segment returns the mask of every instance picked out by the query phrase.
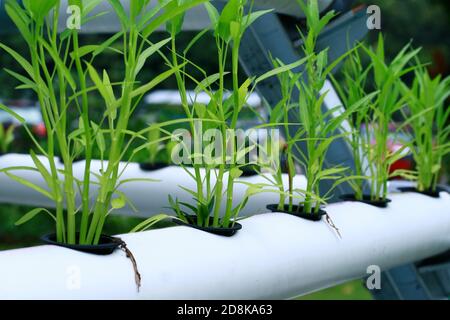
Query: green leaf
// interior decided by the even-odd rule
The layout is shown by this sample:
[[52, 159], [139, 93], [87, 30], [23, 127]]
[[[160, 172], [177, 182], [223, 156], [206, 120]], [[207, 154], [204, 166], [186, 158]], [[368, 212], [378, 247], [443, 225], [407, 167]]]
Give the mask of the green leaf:
[[27, 73], [31, 78], [35, 80], [33, 67], [32, 66], [29, 62], [18, 53], [4, 44], [0, 43], [0, 47], [13, 57], [17, 62]]
[[106, 143], [101, 129], [98, 125], [91, 121], [91, 125], [95, 134], [95, 138], [96, 140], [97, 146], [101, 154], [103, 155], [106, 150]]
[[[6, 68], [4, 70], [9, 74], [18, 80], [22, 82], [23, 82], [24, 86], [33, 90], [36, 92], [38, 92], [38, 87], [36, 83], [26, 77], [15, 72]], [[48, 90], [46, 86], [41, 86], [40, 88], [42, 92], [46, 95], [48, 95]]]
[[123, 28], [126, 29], [128, 28], [130, 22], [125, 10], [121, 3], [121, 1], [117, 0], [108, 0], [108, 1], [111, 5], [116, 13]]
[[172, 218], [166, 214], [158, 214], [140, 223], [130, 231], [130, 233], [134, 233], [136, 232], [148, 230], [156, 224], [162, 221]]
[[441, 168], [441, 165], [439, 164], [435, 164], [437, 165], [433, 165], [431, 172], [432, 173], [434, 174], [439, 172]]
[[231, 37], [231, 23], [236, 22], [239, 16], [240, 0], [229, 0], [225, 6], [219, 18], [218, 25], [216, 30], [216, 34], [226, 42], [230, 41]]
[[219, 20], [220, 16], [218, 11], [217, 10], [211, 3], [207, 2], [204, 5], [208, 13], [211, 23], [211, 24], [214, 29], [217, 27]]
[[123, 35], [123, 33], [122, 31], [115, 34], [109, 38], [100, 45], [98, 47], [93, 53], [93, 55], [94, 57], [100, 54], [105, 50], [111, 47], [114, 42]]
[[17, 226], [21, 225], [29, 221], [35, 217], [37, 215], [42, 212], [47, 213], [56, 223], [56, 218], [51, 212], [46, 209], [42, 208], [36, 208], [28, 212], [18, 220], [15, 223], [16, 227]]
[[117, 103], [114, 97], [111, 96], [112, 91], [110, 82], [106, 72], [104, 72], [104, 79], [102, 80], [93, 66], [87, 63], [88, 71], [89, 74], [96, 87], [105, 101], [107, 105], [108, 111], [109, 116], [113, 119], [115, 118], [116, 112]]
[[36, 155], [34, 151], [31, 148], [30, 153], [30, 155], [36, 167], [39, 171], [49, 187], [52, 185], [53, 181], [52, 182], [52, 177], [48, 171], [43, 164]]
[[166, 30], [173, 36], [177, 35], [178, 34], [182, 31], [183, 23], [184, 23], [185, 15], [184, 13], [177, 15], [166, 23]]
[[[195, 91], [197, 94], [203, 91], [208, 91], [208, 88], [213, 84], [220, 79], [221, 76], [220, 73], [218, 73], [214, 74], [209, 76], [203, 80], [196, 86]], [[225, 71], [224, 76], [230, 73]]]
[[130, 10], [131, 20], [134, 21], [136, 20], [141, 13], [143, 9], [147, 6], [150, 0], [131, 0], [130, 3]]
[[26, 122], [24, 118], [23, 118], [18, 114], [12, 110], [1, 103], [0, 104], [0, 109], [4, 111], [12, 116], [18, 121], [22, 124], [25, 124]]
[[30, 188], [52, 200], [55, 200], [53, 196], [46, 190], [39, 186], [34, 184], [23, 178], [13, 174], [6, 172], [5, 173], [10, 179], [14, 180], [19, 183]]
[[159, 27], [163, 25], [172, 19], [183, 13], [189, 9], [203, 3], [207, 2], [209, 0], [189, 0], [175, 7], [171, 10], [168, 10], [158, 16], [150, 22], [143, 28], [142, 32], [143, 38], [147, 38]]
[[268, 10], [262, 10], [250, 13], [249, 15], [245, 16], [244, 16], [243, 20], [245, 24], [245, 28], [247, 28], [253, 24], [256, 20], [265, 15], [274, 11], [274, 9], [270, 9]]
[[49, 45], [44, 39], [40, 38], [40, 42], [46, 49], [59, 69], [60, 69], [64, 77], [67, 81], [72, 89], [73, 90], [75, 91], [77, 86], [74, 80], [70, 71], [66, 65], [62, 60], [59, 55], [54, 48]]
[[23, 11], [19, 4], [15, 1], [7, 1], [5, 5], [5, 9], [8, 15], [17, 27], [19, 30], [22, 36], [26, 41], [27, 43], [31, 43], [31, 33], [29, 29], [30, 21], [27, 15]]
[[136, 68], [135, 73], [135, 77], [137, 76], [143, 67], [148, 58], [152, 56], [154, 53], [158, 51], [164, 46], [171, 41], [171, 37], [161, 41], [157, 43], [152, 45], [141, 53], [138, 59]]
[[239, 107], [240, 107], [239, 111], [240, 111], [247, 101], [247, 97], [249, 92], [249, 88], [251, 84], [253, 79], [249, 78], [242, 84], [238, 91], [239, 99]]
[[95, 51], [99, 48], [99, 45], [87, 45], [80, 47], [75, 53], [75, 51], [70, 54], [72, 59], [75, 59], [75, 55], [76, 53], [79, 58], [81, 58]]
[[23, 0], [23, 4], [26, 9], [27, 9], [31, 16], [36, 22], [43, 23], [45, 17], [49, 14], [51, 10], [55, 8], [55, 7], [59, 1], [57, 0], [39, 0], [41, 1], [33, 0]]
[[152, 125], [151, 125], [147, 134], [147, 138], [149, 143], [147, 144], [148, 146], [147, 150], [148, 150], [150, 158], [152, 163], [154, 163], [158, 154], [160, 150], [160, 144], [156, 142], [160, 139], [161, 135], [160, 129], [158, 126]]
[[136, 89], [132, 92], [132, 96], [133, 98], [144, 94], [167, 79], [175, 73], [180, 69], [184, 67], [186, 63], [184, 63], [175, 68], [173, 68], [159, 75], [148, 83]]
[[229, 174], [231, 178], [236, 179], [240, 177], [243, 173], [243, 171], [236, 167], [235, 167], [231, 169]]
[[183, 55], [186, 56], [191, 49], [203, 36], [209, 32], [209, 30], [207, 29], [205, 29], [200, 32], [191, 40], [183, 51]]
[[126, 200], [121, 196], [120, 196], [111, 200], [111, 205], [113, 209], [120, 209], [126, 206]]
[[83, 1], [81, 0], [69, 0], [69, 5], [73, 5], [77, 6], [81, 9], [83, 9]]
[[158, 182], [162, 181], [157, 179], [143, 178], [129, 178], [131, 179], [126, 179], [122, 180], [118, 183], [117, 188], [122, 185], [135, 182]]
[[241, 34], [241, 27], [240, 23], [235, 21], [231, 21], [230, 24], [230, 37], [233, 39], [237, 39]]
[[267, 79], [272, 77], [299, 67], [305, 63], [309, 58], [310, 57], [306, 57], [290, 64], [281, 66], [271, 70], [260, 76], [255, 80], [255, 85]]

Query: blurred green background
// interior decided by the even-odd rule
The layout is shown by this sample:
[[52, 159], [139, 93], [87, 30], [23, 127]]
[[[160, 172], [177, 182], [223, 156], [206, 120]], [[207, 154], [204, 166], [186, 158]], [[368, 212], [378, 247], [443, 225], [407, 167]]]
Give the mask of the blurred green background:
[[[386, 47], [391, 57], [395, 54], [407, 43], [411, 41], [414, 47], [423, 47], [422, 56], [423, 60], [430, 62], [429, 71], [434, 75], [439, 74], [450, 75], [450, 1], [446, 0], [363, 0], [354, 4], [375, 4], [380, 6], [382, 13], [382, 30], [386, 38]], [[2, 204], [0, 208], [0, 250], [17, 248], [38, 244], [40, 236], [51, 231], [53, 226], [46, 216], [42, 215], [37, 217], [32, 223], [16, 228], [13, 223], [25, 212], [31, 209], [21, 206]], [[358, 280], [306, 296], [299, 299], [371, 299], [370, 293], [363, 287], [362, 280]], [[212, 58], [216, 55], [207, 48], [215, 49], [209, 44], [211, 39], [205, 38], [193, 50], [191, 56], [211, 74], [217, 70], [216, 60]], [[0, 74], [0, 99], [34, 99], [32, 92], [14, 90], [17, 83], [1, 69]], [[107, 223], [105, 233], [113, 234], [128, 232], [140, 219], [113, 216]], [[123, 71], [119, 59], [105, 58], [99, 68], [107, 68], [114, 78], [120, 78]], [[0, 41], [13, 47], [20, 52], [24, 52], [26, 48], [20, 38], [15, 35], [1, 37]], [[147, 66], [149, 79], [141, 79], [144, 81], [149, 80], [154, 73], [158, 73], [165, 67], [161, 60], [154, 59]], [[0, 66], [19, 71], [20, 69], [9, 56], [4, 53], [0, 53]], [[11, 152], [27, 152], [30, 146], [26, 140], [19, 143], [14, 143]], [[187, 44], [193, 33], [184, 33], [179, 40], [181, 47]], [[105, 37], [89, 36], [82, 39], [86, 42], [102, 41]], [[139, 127], [145, 124], [145, 117], [136, 117], [133, 125]], [[173, 117], [182, 116], [172, 111], [168, 114], [158, 114], [159, 117]], [[368, 41], [376, 41], [376, 32], [368, 35]], [[176, 84], [168, 82], [160, 88], [174, 88]], [[102, 100], [92, 97], [92, 105], [100, 104]], [[149, 106], [143, 106], [144, 112], [152, 112]], [[162, 38], [166, 35], [160, 35], [156, 37]], [[92, 111], [95, 117], [95, 106]], [[157, 110], [165, 110], [158, 106]], [[140, 160], [145, 159], [144, 153]]]

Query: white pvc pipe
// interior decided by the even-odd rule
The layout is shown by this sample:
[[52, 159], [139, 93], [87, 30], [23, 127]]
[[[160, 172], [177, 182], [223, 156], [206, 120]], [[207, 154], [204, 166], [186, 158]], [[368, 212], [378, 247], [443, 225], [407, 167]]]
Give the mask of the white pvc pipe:
[[[24, 205], [50, 207], [54, 205], [52, 201], [40, 193], [11, 179], [4, 173], [0, 173], [0, 202], [3, 203], [22, 204]], [[0, 170], [5, 168], [22, 166], [35, 168], [32, 158], [28, 155], [22, 154], [6, 154], [0, 156]], [[11, 171], [10, 173], [26, 179], [30, 182], [41, 187], [48, 191], [49, 189], [46, 185], [44, 180], [39, 172], [19, 170], [17, 171]], [[38, 156], [39, 159], [48, 170], [49, 165], [46, 157], [42, 156]], [[56, 162], [57, 169], [63, 169], [63, 166], [58, 162]]]
[[[168, 209], [169, 205], [168, 196], [170, 195], [181, 202], [194, 204], [192, 195], [185, 191], [180, 186], [193, 190], [197, 189], [195, 182], [183, 168], [175, 166], [171, 166], [158, 170], [148, 172], [142, 171], [137, 163], [130, 163], [119, 180], [125, 180], [138, 178], [143, 179], [154, 179], [158, 182], [149, 182], [145, 181], [131, 182], [123, 185], [118, 189], [125, 193], [137, 210], [135, 213], [130, 205], [115, 211], [115, 213], [147, 217], [161, 213], [172, 214], [172, 210]], [[12, 180], [3, 173], [0, 173], [0, 202], [21, 204], [35, 206], [51, 207], [55, 204], [49, 199], [37, 192]], [[251, 197], [241, 213], [242, 217], [267, 212], [266, 205], [279, 202], [279, 195], [274, 192], [265, 192]], [[22, 154], [8, 154], [0, 157], [0, 169], [12, 166], [34, 166], [30, 156]], [[39, 173], [27, 171], [12, 171], [10, 172], [28, 180], [41, 187], [46, 187], [45, 182]], [[234, 208], [242, 201], [248, 186], [242, 183], [237, 182], [234, 187]], [[83, 181], [85, 161], [74, 162], [73, 168], [74, 176]], [[242, 177], [239, 181], [253, 184], [269, 182], [263, 177], [257, 175], [252, 177]], [[306, 180], [304, 176], [299, 175], [294, 178], [294, 188], [301, 189], [306, 188]], [[101, 167], [101, 161], [93, 160], [91, 164], [91, 172], [98, 173]], [[91, 185], [91, 193], [93, 200], [98, 189], [97, 185]], [[283, 186], [288, 189], [288, 176], [283, 174]], [[48, 167], [46, 157], [40, 157], [41, 161]], [[216, 179], [214, 173], [211, 177], [212, 184]], [[64, 169], [61, 163], [57, 162], [59, 169]], [[125, 163], [120, 164], [121, 168], [125, 167]], [[227, 175], [223, 182], [227, 184]], [[226, 199], [222, 202], [224, 209]], [[80, 204], [80, 197], [78, 197], [78, 204]], [[104, 166], [108, 165], [105, 161]]]
[[[167, 105], [181, 107], [183, 103], [180, 94], [178, 90], [169, 90], [155, 90], [148, 94], [144, 99], [146, 104], [155, 105]], [[207, 105], [211, 102], [211, 97], [208, 93], [204, 92], [197, 93], [197, 92], [191, 90], [187, 90], [186, 95], [189, 101], [194, 101], [201, 104]], [[258, 93], [253, 93], [248, 96], [245, 107], [252, 108], [260, 108], [262, 104], [262, 99]], [[224, 98], [227, 98], [232, 94], [226, 94]]]
[[0, 252], [0, 299], [281, 299], [290, 298], [366, 276], [367, 267], [375, 265], [384, 270], [439, 254], [450, 248], [450, 195], [442, 192], [440, 200], [417, 194], [390, 194], [393, 201], [386, 210], [359, 203], [343, 203], [331, 205], [326, 209], [343, 236], [339, 240], [325, 222], [312, 222], [280, 213], [259, 215], [241, 221], [243, 228], [232, 239], [213, 235], [187, 227], [175, 227], [122, 236], [135, 256], [142, 276], [142, 286], [139, 294], [136, 289], [131, 263], [121, 251], [108, 256], [94, 256], [54, 246], [43, 246]]

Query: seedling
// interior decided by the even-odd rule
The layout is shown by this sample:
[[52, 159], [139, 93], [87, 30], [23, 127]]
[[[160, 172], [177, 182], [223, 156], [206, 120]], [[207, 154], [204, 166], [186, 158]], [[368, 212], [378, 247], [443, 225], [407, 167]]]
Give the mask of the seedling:
[[450, 112], [450, 106], [446, 102], [450, 94], [450, 77], [442, 78], [440, 75], [432, 79], [425, 68], [419, 64], [419, 66], [415, 72], [415, 80], [410, 88], [403, 86], [403, 93], [407, 99], [408, 111], [405, 116], [406, 120], [404, 126], [410, 127], [410, 132], [412, 139], [408, 145], [413, 155], [416, 165], [416, 172], [405, 172], [406, 177], [417, 181], [417, 189], [421, 192], [436, 192], [439, 176], [442, 166], [442, 161], [450, 150], [450, 144], [449, 139], [450, 127], [448, 123]]
[[[1, 104], [0, 108], [15, 116], [28, 132], [38, 151], [48, 159], [48, 170], [33, 151], [29, 151], [36, 167], [14, 167], [1, 169], [11, 178], [35, 190], [55, 202], [56, 214], [46, 209], [38, 208], [27, 213], [17, 224], [25, 223], [41, 212], [47, 213], [56, 221], [56, 241], [71, 244], [98, 244], [106, 220], [111, 211], [124, 207], [128, 200], [117, 188], [130, 180], [120, 180], [123, 171], [119, 171], [120, 161], [134, 139], [142, 139], [148, 130], [135, 133], [128, 130], [128, 122], [143, 95], [176, 72], [177, 68], [172, 68], [155, 77], [149, 83], [138, 85], [138, 76], [147, 60], [171, 39], [155, 44], [150, 43], [148, 39], [156, 29], [180, 14], [205, 1], [197, 0], [185, 1], [179, 5], [177, 1], [164, 1], [148, 12], [149, 0], [131, 0], [128, 15], [119, 0], [108, 0], [121, 22], [122, 30], [101, 44], [79, 46], [77, 30], [66, 30], [59, 35], [58, 30], [60, 2], [56, 0], [46, 0], [38, 1], [24, 0], [22, 8], [15, 0], [6, 2], [6, 9], [28, 45], [30, 53], [29, 60], [7, 46], [0, 44], [1, 48], [10, 54], [24, 69], [26, 76], [6, 70], [23, 84], [18, 89], [32, 89], [37, 94], [48, 134], [48, 141], [46, 150], [37, 142], [21, 117]], [[93, 65], [95, 59], [120, 39], [124, 41], [121, 50], [113, 49], [124, 59], [125, 75], [123, 80], [112, 84], [106, 71], [100, 76]], [[105, 103], [106, 110], [102, 121], [95, 123], [88, 118], [88, 94], [95, 90], [100, 93]], [[10, 172], [15, 170], [30, 170], [40, 172], [48, 185], [46, 190]], [[72, 170], [72, 160], [83, 151], [87, 157], [83, 182], [75, 179]], [[105, 166], [103, 162], [100, 172], [90, 172], [91, 155], [94, 148], [109, 162]], [[69, 133], [67, 111], [70, 107], [79, 111], [79, 128]], [[94, 9], [98, 1], [83, 6], [82, 0], [71, 0], [68, 4], [77, 5], [82, 9], [82, 21], [86, 21], [88, 13]], [[56, 149], [60, 151], [64, 169], [58, 171], [54, 156]], [[99, 186], [96, 198], [92, 200], [89, 185], [96, 182]], [[82, 197], [82, 207], [77, 209], [75, 202], [78, 192]], [[94, 87], [87, 87], [87, 74], [93, 82]], [[134, 150], [133, 155], [148, 146], [144, 145]], [[116, 87], [120, 87], [119, 98], [114, 91]], [[81, 219], [77, 222], [76, 215], [81, 210]], [[131, 136], [130, 142], [125, 143], [125, 136]]]
[[[185, 190], [194, 196], [196, 207], [170, 198], [170, 202], [174, 210], [181, 219], [187, 222], [185, 208], [191, 210], [197, 216], [196, 223], [203, 228], [209, 226], [226, 228], [234, 224], [234, 220], [245, 205], [249, 195], [245, 195], [242, 202], [233, 208], [233, 188], [236, 179], [240, 177], [242, 173], [236, 161], [243, 151], [238, 149], [234, 138], [228, 139], [228, 130], [235, 131], [239, 114], [247, 99], [252, 78], [242, 84], [238, 81], [240, 44], [245, 31], [256, 19], [269, 11], [261, 11], [248, 14], [244, 14], [244, 7], [247, 1], [239, 0], [230, 0], [220, 14], [209, 2], [205, 4], [211, 19], [214, 36], [218, 52], [219, 69], [217, 74], [208, 76], [202, 68], [191, 63], [194, 67], [204, 75], [205, 79], [199, 81], [189, 74], [184, 67], [175, 73], [182, 102], [187, 118], [191, 120], [190, 125], [194, 141], [198, 140], [199, 134], [194, 118], [204, 119], [202, 125], [209, 128], [215, 128], [220, 131], [222, 150], [219, 155], [215, 155], [216, 163], [204, 165], [204, 155], [194, 153], [191, 158], [194, 169], [192, 176], [195, 180], [197, 186], [196, 190]], [[172, 58], [171, 62], [174, 67], [179, 66], [179, 60], [188, 61], [187, 56], [189, 50], [208, 30], [202, 32], [192, 40], [180, 57], [177, 53], [175, 36], [181, 28], [183, 16], [180, 16], [175, 20], [167, 27], [172, 36]], [[211, 100], [207, 106], [194, 102], [192, 110], [189, 105], [185, 81], [186, 76], [197, 84], [197, 92], [205, 92], [210, 96]], [[229, 98], [225, 98], [225, 78], [228, 74], [225, 69], [230, 49], [232, 69], [231, 73], [233, 88]], [[220, 219], [221, 208], [224, 197], [226, 202], [224, 216]], [[218, 83], [217, 91], [212, 89], [213, 85]], [[211, 175], [216, 174], [216, 179], [212, 182]], [[227, 175], [227, 182], [225, 187], [224, 180]]]
[[[106, 107], [105, 117], [107, 121], [111, 142], [108, 154], [108, 166], [102, 170], [98, 176], [100, 187], [86, 239], [87, 242], [98, 241], [105, 221], [111, 210], [123, 207], [127, 201], [125, 195], [116, 189], [123, 183], [120, 179], [122, 172], [119, 166], [120, 162], [131, 143], [125, 143], [125, 137], [130, 134], [128, 130], [128, 123], [139, 102], [147, 92], [177, 72], [182, 66], [170, 66], [168, 70], [157, 76], [147, 84], [137, 86], [138, 76], [147, 60], [171, 40], [168, 39], [163, 40], [156, 44], [151, 43], [148, 39], [157, 28], [176, 18], [187, 10], [205, 1], [203, 0], [195, 0], [185, 1], [180, 5], [177, 0], [161, 2], [154, 10], [146, 11], [149, 0], [131, 1], [130, 6], [130, 15], [126, 14], [122, 4], [117, 0], [109, 0], [122, 24], [122, 31], [115, 36], [114, 40], [122, 38], [123, 42], [122, 54], [125, 62], [125, 78], [120, 82], [121, 92], [120, 96], [116, 99], [108, 74], [104, 69], [102, 78], [92, 66], [88, 64], [89, 75], [104, 99]], [[137, 133], [131, 133], [132, 138], [136, 138], [146, 134], [155, 128], [152, 126]], [[133, 150], [132, 156], [150, 145], [159, 141], [151, 141]], [[119, 194], [118, 198], [113, 198], [113, 194]]]
[[[349, 134], [344, 137], [350, 146], [352, 151], [354, 162], [354, 175], [350, 177], [346, 180], [350, 185], [354, 191], [355, 200], [363, 201], [367, 180], [369, 179], [368, 172], [372, 167], [368, 163], [368, 155], [372, 147], [371, 140], [371, 133], [368, 131], [371, 126], [371, 115], [373, 107], [373, 99], [377, 96], [372, 96], [372, 100], [366, 100], [366, 103], [362, 104], [350, 115], [347, 120], [350, 130]], [[344, 106], [350, 106], [367, 97], [367, 80], [372, 66], [365, 67], [361, 58], [361, 50], [359, 49], [351, 53], [345, 63], [342, 73], [343, 77], [341, 81], [336, 80], [333, 76], [331, 78]]]
[[[278, 181], [280, 195], [279, 210], [285, 207], [285, 193], [288, 197], [288, 212], [294, 212], [294, 199], [302, 198], [301, 205], [297, 206], [297, 210], [307, 214], [318, 214], [320, 210], [320, 205], [325, 203], [333, 188], [321, 196], [319, 190], [319, 185], [322, 180], [334, 180], [336, 186], [344, 180], [343, 175], [347, 168], [339, 166], [324, 168], [327, 151], [333, 141], [344, 136], [336, 133], [348, 115], [372, 98], [372, 95], [356, 101], [345, 110], [339, 105], [324, 112], [323, 105], [327, 92], [321, 92], [326, 80], [334, 69], [350, 52], [345, 54], [332, 63], [328, 63], [327, 50], [316, 52], [316, 45], [319, 34], [334, 16], [334, 12], [329, 12], [322, 17], [320, 15], [317, 1], [310, 1], [306, 4], [299, 0], [299, 4], [307, 18], [307, 35], [301, 34], [305, 59], [303, 70], [289, 71], [279, 76], [283, 97], [279, 104], [273, 109], [271, 116], [271, 122], [283, 122], [287, 145], [286, 149], [289, 177], [289, 189], [285, 190]], [[296, 173], [294, 162], [300, 163], [305, 170], [307, 185], [305, 190], [294, 189], [293, 180]], [[296, 124], [289, 121], [291, 113], [296, 114]], [[294, 102], [294, 92], [298, 92], [298, 100]], [[274, 61], [278, 65], [283, 64], [279, 61]], [[276, 176], [279, 180], [280, 171]], [[299, 144], [304, 144], [303, 150]]]
[[[17, 27], [29, 48], [29, 59], [3, 44], [0, 47], [13, 57], [23, 68], [27, 75], [23, 75], [4, 69], [22, 83], [17, 89], [32, 89], [36, 94], [40, 104], [45, 126], [48, 132], [46, 150], [39, 144], [30, 131], [22, 118], [4, 106], [0, 106], [15, 116], [27, 131], [35, 145], [36, 150], [47, 158], [49, 165], [48, 169], [36, 155], [34, 151], [29, 151], [35, 167], [14, 167], [2, 169], [10, 178], [31, 188], [49, 198], [55, 202], [56, 214], [41, 208], [34, 209], [23, 216], [16, 224], [23, 224], [41, 212], [47, 213], [55, 220], [57, 241], [72, 244], [77, 243], [75, 214], [79, 211], [75, 204], [75, 199], [78, 189], [82, 184], [74, 178], [72, 171], [72, 160], [76, 149], [82, 146], [76, 142], [76, 132], [68, 132], [67, 108], [77, 108], [79, 102], [70, 97], [77, 93], [84, 77], [84, 71], [79, 69], [78, 78], [74, 78], [72, 74], [78, 55], [79, 49], [76, 45], [76, 31], [68, 31], [63, 34], [58, 35], [58, 23], [60, 8], [59, 1], [53, 0], [35, 1], [25, 0], [22, 7], [17, 1], [7, 1], [5, 5], [6, 11]], [[47, 183], [47, 189], [42, 188], [12, 173], [15, 170], [27, 170], [38, 171]], [[54, 157], [56, 149], [60, 151], [64, 166], [64, 170], [58, 171]], [[85, 127], [85, 138], [91, 136], [90, 127]], [[94, 8], [92, 6], [83, 12], [83, 18]], [[71, 4], [81, 5], [81, 1], [71, 1]], [[74, 43], [73, 53], [70, 49]], [[89, 178], [85, 184], [89, 185]], [[79, 131], [84, 130], [82, 125]], [[53, 64], [53, 68], [48, 67]], [[51, 15], [52, 20], [48, 19]]]
[[419, 53], [420, 49], [411, 50], [409, 45], [405, 46], [389, 64], [385, 60], [384, 39], [380, 33], [376, 50], [369, 47], [363, 46], [364, 51], [368, 54], [372, 65], [375, 88], [378, 94], [371, 105], [372, 117], [372, 135], [366, 132], [366, 138], [374, 140], [361, 145], [366, 147], [365, 152], [369, 166], [370, 195], [372, 201], [386, 201], [388, 189], [387, 186], [389, 178], [398, 174], [397, 172], [390, 173], [390, 169], [393, 163], [405, 156], [406, 146], [390, 152], [388, 147], [389, 127], [393, 119], [393, 115], [402, 109], [406, 99], [401, 95], [401, 77], [415, 69], [408, 65], [414, 57]]

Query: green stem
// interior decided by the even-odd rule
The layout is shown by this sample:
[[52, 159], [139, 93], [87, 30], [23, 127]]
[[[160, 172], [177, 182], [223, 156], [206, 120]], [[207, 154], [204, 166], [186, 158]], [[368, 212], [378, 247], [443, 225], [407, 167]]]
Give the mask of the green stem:
[[138, 35], [134, 25], [130, 26], [128, 50], [126, 74], [122, 93], [122, 103], [116, 127], [112, 128], [113, 132], [108, 164], [106, 171], [102, 175], [98, 198], [96, 203], [92, 220], [87, 234], [86, 243], [91, 243], [96, 244], [100, 238], [104, 222], [108, 214], [109, 204], [117, 182], [119, 166], [121, 158], [121, 149], [125, 136], [125, 130], [127, 129], [132, 102], [132, 98], [131, 93], [133, 89], [135, 81], [135, 72], [137, 52], [137, 45]]
[[[182, 106], [186, 115], [191, 121], [189, 121], [190, 126], [192, 134], [194, 141], [198, 138], [198, 135], [193, 116], [189, 108], [189, 102], [187, 96], [187, 92], [183, 78], [181, 72], [178, 68], [179, 66], [177, 54], [177, 50], [175, 32], [176, 31], [172, 30], [171, 48], [172, 52], [172, 64], [177, 70], [175, 73], [178, 89], [179, 89]], [[197, 196], [200, 203], [203, 202], [204, 197], [203, 192], [203, 186], [201, 174], [200, 165], [196, 164], [195, 158], [193, 161], [193, 165], [197, 191]], [[197, 221], [199, 226], [203, 226], [203, 220], [200, 214]]]
[[47, 129], [47, 153], [52, 179], [52, 184], [49, 186], [53, 192], [54, 200], [56, 204], [56, 234], [58, 242], [65, 242], [64, 225], [63, 209], [62, 203], [63, 199], [59, 187], [59, 180], [54, 158], [54, 135], [49, 113], [51, 112], [50, 107], [48, 110], [48, 105], [46, 101], [45, 96], [41, 89], [44, 84], [40, 73], [40, 66], [38, 52], [38, 39], [40, 32], [40, 28], [36, 26], [35, 34], [30, 45], [30, 52], [34, 74], [35, 81], [38, 85], [37, 90], [38, 99], [41, 106], [41, 109], [45, 126]]
[[85, 130], [85, 164], [82, 197], [82, 214], [80, 230], [80, 243], [85, 244], [89, 220], [90, 210], [90, 205], [89, 201], [90, 195], [90, 171], [92, 155], [92, 145], [90, 129], [89, 114], [89, 108], [86, 82], [84, 70], [83, 69], [81, 60], [78, 54], [79, 49], [78, 32], [74, 30], [73, 35], [73, 43], [75, 58], [74, 56], [81, 92], [82, 90], [82, 119]]
[[[240, 38], [236, 38], [233, 43], [232, 54], [232, 65], [233, 87], [234, 107], [232, 119], [230, 127], [232, 130], [236, 129], [237, 122], [240, 109], [241, 109], [239, 93], [239, 56]], [[233, 200], [234, 182], [234, 178], [231, 174], [231, 170], [236, 167], [236, 147], [235, 138], [230, 139], [231, 145], [231, 150], [232, 154], [230, 166], [230, 173], [228, 177], [228, 181], [226, 193], [226, 206], [225, 213], [223, 221], [223, 227], [227, 228], [229, 225], [233, 209]]]

